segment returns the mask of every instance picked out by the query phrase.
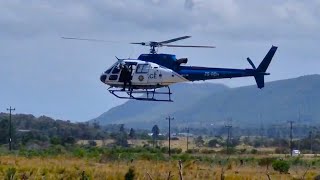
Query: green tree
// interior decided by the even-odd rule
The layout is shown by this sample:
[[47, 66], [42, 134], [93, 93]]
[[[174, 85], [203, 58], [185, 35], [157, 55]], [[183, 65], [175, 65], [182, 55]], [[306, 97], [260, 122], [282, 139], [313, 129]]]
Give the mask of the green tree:
[[154, 125], [152, 129], [152, 133], [153, 143], [153, 148], [155, 145], [156, 141], [158, 138], [160, 131], [158, 126], [156, 125]]
[[212, 139], [210, 140], [209, 141], [207, 144], [208, 147], [216, 147], [217, 145], [221, 145], [224, 143], [218, 139]]
[[136, 138], [136, 134], [134, 129], [132, 128], [131, 127], [129, 134], [129, 138], [134, 139]]
[[288, 162], [283, 160], [277, 160], [273, 162], [272, 165], [272, 166], [274, 170], [279, 172], [282, 173], [288, 173], [288, 172], [290, 168], [290, 166]]
[[199, 147], [204, 145], [204, 141], [202, 136], [199, 136], [194, 140], [196, 145], [197, 146]]
[[3, 144], [8, 143], [9, 135], [9, 120], [5, 119], [1, 119], [0, 122], [0, 144]]
[[125, 129], [124, 124], [120, 124], [119, 132], [120, 131], [121, 132], [125, 132]]

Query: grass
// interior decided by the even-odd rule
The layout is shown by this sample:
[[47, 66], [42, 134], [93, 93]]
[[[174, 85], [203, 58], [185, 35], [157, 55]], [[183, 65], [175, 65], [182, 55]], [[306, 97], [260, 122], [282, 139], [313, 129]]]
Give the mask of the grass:
[[[123, 179], [131, 166], [135, 169], [135, 177], [138, 179], [148, 179], [148, 174], [154, 178], [152, 179], [166, 179], [170, 170], [173, 177], [173, 179], [178, 179], [178, 161], [179, 157], [166, 161], [164, 160], [133, 160], [132, 162], [128, 160], [113, 160], [101, 162], [91, 159], [66, 156], [46, 157], [33, 157], [29, 158], [25, 157], [10, 155], [0, 156], [0, 179], [6, 179], [9, 175], [17, 179], [21, 179], [24, 177], [30, 179], [79, 179], [82, 177], [86, 177], [90, 179]], [[238, 179], [267, 179], [265, 167], [260, 167], [253, 161], [246, 161], [245, 165], [240, 165], [238, 161], [234, 159], [227, 161], [221, 157], [224, 162], [219, 165], [218, 160], [210, 162], [206, 161], [202, 161], [190, 158], [183, 162], [183, 174], [185, 179], [220, 179], [222, 168], [225, 168], [225, 179], [235, 180]], [[301, 178], [306, 169], [306, 166], [300, 164], [292, 167], [289, 172], [291, 174], [280, 174], [274, 171], [270, 167], [270, 174], [272, 179], [286, 179]], [[307, 179], [311, 179], [320, 173], [319, 167], [312, 167], [307, 173], [305, 177]]]

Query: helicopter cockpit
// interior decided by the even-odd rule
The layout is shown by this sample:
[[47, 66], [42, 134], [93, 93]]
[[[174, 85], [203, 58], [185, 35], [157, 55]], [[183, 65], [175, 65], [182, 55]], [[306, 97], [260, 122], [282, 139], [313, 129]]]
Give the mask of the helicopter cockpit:
[[122, 62], [117, 62], [111, 66], [108, 70], [106, 70], [100, 78], [101, 81], [105, 83], [107, 82], [105, 81], [123, 82], [122, 78], [121, 77], [123, 73], [122, 69], [126, 66], [131, 74], [134, 72], [138, 63], [136, 62], [130, 62], [120, 61]]

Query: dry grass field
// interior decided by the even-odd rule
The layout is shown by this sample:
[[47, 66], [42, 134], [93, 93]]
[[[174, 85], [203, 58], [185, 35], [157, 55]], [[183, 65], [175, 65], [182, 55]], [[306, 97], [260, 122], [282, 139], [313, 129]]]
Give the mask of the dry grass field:
[[[130, 167], [134, 167], [135, 179], [168, 179], [169, 172], [171, 172], [171, 179], [179, 179], [178, 161], [174, 160], [166, 162], [164, 161], [157, 161], [137, 160], [132, 162], [130, 161], [113, 161], [100, 163], [95, 160], [91, 160], [83, 158], [77, 158], [62, 156], [42, 158], [38, 157], [28, 158], [9, 155], [11, 156], [0, 156], [0, 179], [6, 179], [11, 176], [15, 179], [48, 179], [52, 180], [59, 179], [115, 179], [124, 179], [125, 175]], [[235, 180], [246, 179], [254, 179], [258, 180], [263, 179], [267, 179], [266, 168], [255, 165], [240, 165], [235, 162], [231, 162], [223, 166], [215, 165], [197, 161], [188, 161], [183, 163], [183, 175], [184, 179], [221, 179], [221, 171], [224, 170], [225, 179]], [[303, 175], [307, 168], [301, 166], [291, 167], [289, 174], [280, 174], [272, 170], [272, 168], [269, 169], [271, 179], [279, 179], [283, 180], [290, 179], [300, 179]], [[305, 176], [305, 179], [313, 179], [316, 175], [320, 174], [320, 170], [317, 168], [310, 168]]]

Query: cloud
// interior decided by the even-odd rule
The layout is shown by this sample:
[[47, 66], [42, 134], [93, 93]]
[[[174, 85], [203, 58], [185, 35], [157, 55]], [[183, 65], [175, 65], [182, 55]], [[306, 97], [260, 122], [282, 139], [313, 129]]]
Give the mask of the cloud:
[[[61, 118], [86, 120], [93, 117], [120, 102], [106, 92], [105, 88], [99, 80], [100, 73], [113, 63], [115, 55], [125, 57], [130, 53], [135, 56], [147, 51], [147, 47], [128, 46], [115, 44], [109, 45], [60, 40], [60, 36], [71, 36], [111, 40], [117, 40], [126, 42], [135, 41], [164, 40], [184, 35], [191, 35], [197, 37], [185, 40], [185, 44], [212, 44], [217, 45], [217, 50], [174, 49], [164, 48], [162, 52], [174, 53], [180, 56], [187, 57], [191, 60], [189, 64], [196, 65], [224, 67], [248, 67], [245, 58], [250, 54], [253, 60], [264, 57], [262, 53], [273, 43], [280, 46], [272, 66], [273, 80], [318, 72], [319, 63], [315, 60], [319, 59], [318, 44], [320, 25], [320, 0], [305, 1], [293, 0], [275, 0], [263, 1], [249, 0], [245, 1], [225, 0], [105, 0], [86, 1], [82, 0], [34, 0], [30, 1], [20, 0], [0, 1], [0, 47], [1, 51], [0, 56], [1, 65], [0, 80], [4, 85], [1, 90], [0, 98], [3, 104], [13, 103], [27, 112], [38, 114], [46, 113]], [[235, 85], [254, 84], [254, 80], [237, 79]], [[131, 53], [133, 47], [137, 49]], [[227, 83], [232, 81], [218, 81]], [[0, 109], [6, 109], [0, 105]]]
[[263, 40], [271, 38], [284, 38], [300, 37], [307, 38], [312, 33], [318, 32], [320, 25], [320, 21], [316, 20], [320, 18], [320, 8], [319, 1], [315, 0], [304, 2], [295, 0], [289, 1], [268, 1], [258, 2], [251, 0], [250, 1], [220, 0], [174, 0], [170, 1], [166, 0], [142, 0], [138, 1], [124, 0], [115, 1], [111, 0], [83, 1], [47, 1], [39, 0], [29, 1], [13, 0], [13, 1], [0, 1], [0, 24], [3, 28], [0, 35], [13, 37], [20, 36], [31, 37], [45, 34], [43, 33], [76, 34], [83, 35], [96, 33], [113, 32], [117, 31], [123, 33], [130, 31], [139, 32], [139, 31], [160, 32], [182, 32], [214, 34], [224, 39], [235, 39], [233, 38]]

